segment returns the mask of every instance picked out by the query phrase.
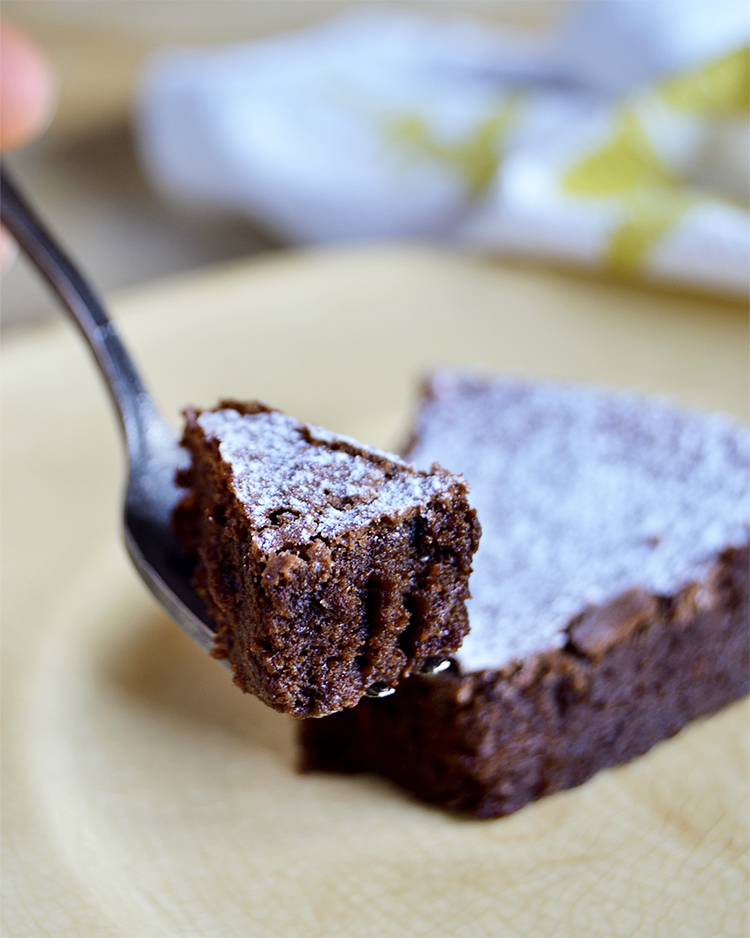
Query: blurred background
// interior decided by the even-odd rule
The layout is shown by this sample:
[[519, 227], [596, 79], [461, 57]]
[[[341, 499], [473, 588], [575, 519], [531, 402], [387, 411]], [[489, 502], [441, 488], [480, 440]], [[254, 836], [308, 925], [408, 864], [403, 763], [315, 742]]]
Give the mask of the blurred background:
[[[247, 222], [201, 212], [184, 212], [160, 197], [146, 179], [135, 155], [131, 118], [133, 98], [140, 68], [158, 48], [175, 45], [216, 45], [260, 38], [322, 22], [349, 8], [362, 6], [357, 0], [87, 0], [3, 0], [2, 17], [21, 27], [46, 49], [61, 76], [58, 112], [45, 136], [11, 158], [19, 179], [101, 289], [107, 291], [211, 262], [277, 249], [284, 242]], [[490, 23], [510, 24], [524, 30], [539, 30], [555, 20], [573, 0], [431, 0], [429, 13], [446, 18], [457, 13]], [[14, 329], [56, 315], [56, 306], [24, 261], [17, 261], [2, 281], [2, 330]], [[424, 2], [402, 0], [389, 6], [423, 9]]]
[[[747, 83], [747, 37], [719, 26], [708, 48], [698, 47], [689, 32], [711, 33], [697, 21], [674, 25], [675, 40], [667, 36], [663, 60], [613, 15], [608, 25], [582, 0], [443, 0], [375, 4], [345, 0], [3, 0], [3, 18], [23, 28], [47, 50], [60, 74], [60, 104], [47, 134], [8, 161], [38, 205], [104, 292], [205, 264], [275, 250], [293, 243], [347, 240], [348, 234], [301, 226], [257, 197], [228, 210], [221, 177], [199, 204], [159, 181], [179, 174], [162, 155], [169, 144], [147, 129], [150, 121], [165, 127], [171, 119], [170, 84], [191, 77], [190, 60], [151, 74], [147, 105], [140, 104], [141, 143], [134, 144], [134, 101], [144, 94], [144, 68], [161, 49], [195, 46], [207, 51], [246, 41], [263, 41], [296, 30], [308, 30], [350, 11], [413, 14], [436, 24], [419, 56], [423, 73], [414, 78], [415, 100], [425, 99], [433, 126], [405, 116], [391, 127], [401, 144], [437, 167], [458, 167], [459, 182], [436, 178], [427, 198], [446, 206], [444, 216], [395, 221], [354, 233], [352, 237], [439, 237], [491, 253], [596, 268], [601, 252], [611, 268], [626, 268], [678, 218], [699, 218], [664, 249], [655, 278], [679, 286], [680, 272], [714, 252], [713, 266], [696, 286], [746, 302], [747, 194], [733, 182], [717, 199], [684, 191], [683, 152], [690, 149], [700, 172], [685, 171], [690, 186], [712, 186], [711, 173], [727, 181], [726, 159], [747, 176], [747, 107], [736, 81]], [[510, 159], [502, 180], [496, 154], [487, 166], [487, 138], [511, 123], [529, 87], [545, 89], [528, 107], [514, 140], [527, 150], [546, 133], [559, 142], [555, 126], [581, 126], [580, 134], [557, 159], [582, 146], [582, 159], [552, 193], [549, 167]], [[435, 61], [473, 91], [482, 102], [502, 91], [503, 109], [473, 124], [469, 143], [456, 143], [453, 115], [429, 110]], [[54, 305], [23, 261], [17, 261], [2, 281], [2, 327], [7, 333], [56, 315]], [[711, 86], [703, 110], [686, 108], [681, 84], [672, 95], [674, 110], [665, 122], [653, 95], [640, 92], [668, 74], [716, 60], [720, 67], [688, 90], [691, 103]], [[595, 29], [620, 31], [635, 65], [626, 78], [607, 87], [599, 72], [617, 64], [618, 46], [587, 62]], [[534, 202], [540, 192], [549, 204], [577, 199], [582, 207], [573, 225], [541, 214]], [[208, 58], [205, 73], [219, 102], [227, 99], [220, 81], [222, 67], [231, 87], [237, 74]], [[604, 171], [586, 148], [595, 137], [605, 144], [608, 132], [618, 147]], [[553, 45], [582, 7], [590, 10], [561, 59]], [[712, 130], [712, 150], [690, 121], [723, 118], [719, 150]], [[184, 191], [191, 189], [190, 171], [210, 177], [220, 159], [185, 168]], [[223, 138], [230, 155], [251, 144], [231, 129]], [[670, 140], [654, 142], [651, 129], [676, 124]], [[383, 196], [398, 201], [399, 167], [392, 171], [394, 191]], [[475, 26], [454, 42], [459, 19]], [[629, 6], [658, 9], [661, 0], [642, 0]], [[618, 221], [614, 234], [607, 228], [615, 199]], [[324, 57], [311, 38], [311, 63]], [[730, 68], [724, 61], [737, 50], [743, 55]], [[629, 180], [603, 184], [600, 177], [624, 176]], [[472, 206], [456, 221], [456, 204]], [[305, 149], [303, 142], [287, 141], [291, 151]], [[267, 183], [261, 184], [289, 185], [284, 175]], [[467, 91], [468, 111], [479, 106]], [[369, 27], [358, 26], [365, 47]], [[560, 88], [579, 92], [559, 99]], [[617, 186], [631, 188], [622, 200]], [[358, 153], [354, 144], [341, 161]], [[626, 121], [637, 113], [636, 130]], [[607, 250], [597, 246], [606, 234]]]

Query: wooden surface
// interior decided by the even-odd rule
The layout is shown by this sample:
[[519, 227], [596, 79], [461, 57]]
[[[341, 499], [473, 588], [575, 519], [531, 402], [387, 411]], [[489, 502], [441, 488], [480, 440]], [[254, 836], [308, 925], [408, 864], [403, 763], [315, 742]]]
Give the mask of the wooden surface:
[[[472, 822], [423, 806], [381, 780], [296, 775], [292, 723], [234, 689], [225, 670], [193, 647], [154, 605], [129, 567], [118, 538], [122, 465], [117, 433], [98, 379], [74, 330], [63, 322], [5, 343], [3, 361], [3, 786], [5, 934], [16, 936], [501, 936], [737, 936], [747, 934], [747, 702], [696, 724], [639, 760], [498, 821]], [[181, 405], [211, 405], [220, 396], [261, 397], [299, 416], [379, 445], [395, 446], [407, 430], [418, 377], [430, 365], [480, 363], [490, 368], [640, 388], [747, 418], [748, 333], [746, 312], [735, 306], [505, 268], [413, 246], [294, 254], [203, 273], [118, 298], [113, 309], [151, 388], [177, 425]]]

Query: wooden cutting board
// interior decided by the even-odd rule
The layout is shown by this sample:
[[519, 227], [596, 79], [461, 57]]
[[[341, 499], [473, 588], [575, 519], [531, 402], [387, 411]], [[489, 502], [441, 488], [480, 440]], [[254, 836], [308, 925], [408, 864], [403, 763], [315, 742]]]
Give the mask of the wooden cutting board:
[[[3, 754], [5, 933], [14, 936], [483, 936], [746, 935], [748, 710], [745, 701], [693, 726], [637, 761], [498, 821], [473, 821], [433, 810], [377, 778], [296, 775], [292, 723], [234, 689], [226, 671], [190, 644], [153, 603], [130, 568], [118, 538], [123, 458], [105, 394], [77, 334], [64, 322], [6, 342], [3, 357]], [[429, 366], [479, 363], [492, 369], [633, 387], [748, 418], [748, 331], [746, 310], [727, 304], [500, 266], [417, 246], [287, 253], [159, 284], [114, 299], [113, 310], [151, 388], [178, 426], [178, 410], [187, 403], [211, 405], [221, 396], [261, 397], [297, 416], [382, 446], [397, 446], [408, 428], [420, 376]]]

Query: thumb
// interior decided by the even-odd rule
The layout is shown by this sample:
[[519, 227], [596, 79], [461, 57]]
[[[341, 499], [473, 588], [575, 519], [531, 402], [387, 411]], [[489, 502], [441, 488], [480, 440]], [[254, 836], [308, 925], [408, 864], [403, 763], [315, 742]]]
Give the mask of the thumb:
[[5, 152], [23, 146], [43, 131], [52, 116], [56, 97], [56, 82], [51, 64], [41, 49], [18, 29], [6, 23], [0, 23], [0, 151]]

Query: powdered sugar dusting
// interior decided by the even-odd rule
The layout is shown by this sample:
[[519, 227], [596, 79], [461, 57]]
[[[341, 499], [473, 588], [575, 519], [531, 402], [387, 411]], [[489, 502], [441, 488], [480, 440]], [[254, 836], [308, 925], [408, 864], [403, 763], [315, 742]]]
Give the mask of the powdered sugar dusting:
[[687, 411], [662, 400], [590, 388], [508, 379], [488, 380], [446, 373], [436, 376], [418, 422], [417, 442], [409, 455], [420, 467], [436, 462], [465, 476], [484, 532], [473, 565], [469, 609], [471, 630], [457, 656], [464, 670], [495, 668], [535, 652], [565, 644], [564, 627], [588, 605], [603, 603], [636, 586], [667, 596], [700, 577], [723, 548], [748, 542], [750, 433], [724, 417]]
[[450, 477], [443, 473], [439, 475], [416, 472], [398, 457], [320, 428], [301, 424], [287, 415], [273, 411], [249, 415], [227, 408], [200, 414], [198, 423], [206, 436], [218, 440], [221, 458], [231, 466], [233, 487], [248, 516], [258, 531], [258, 543], [262, 550], [278, 550], [291, 543], [303, 544], [315, 537], [329, 538], [386, 515], [400, 517], [450, 488]]

